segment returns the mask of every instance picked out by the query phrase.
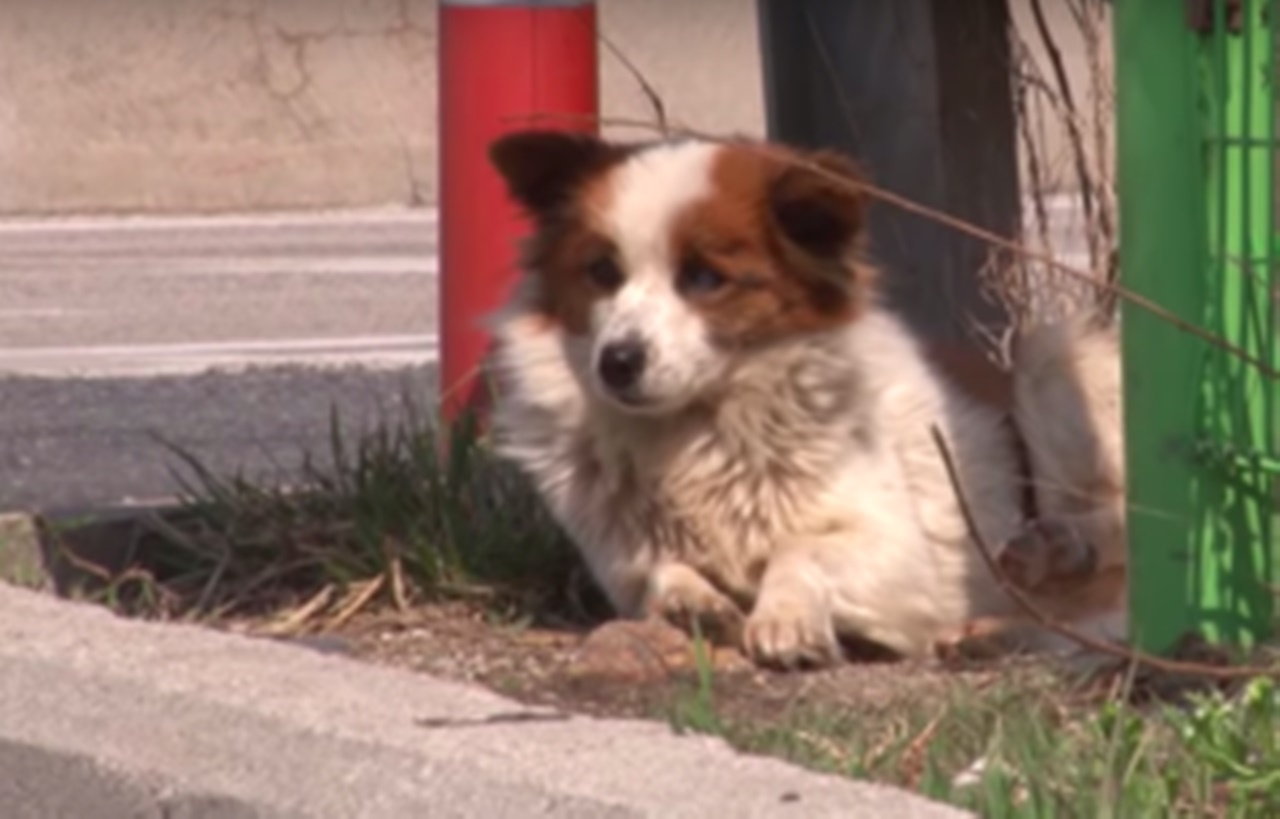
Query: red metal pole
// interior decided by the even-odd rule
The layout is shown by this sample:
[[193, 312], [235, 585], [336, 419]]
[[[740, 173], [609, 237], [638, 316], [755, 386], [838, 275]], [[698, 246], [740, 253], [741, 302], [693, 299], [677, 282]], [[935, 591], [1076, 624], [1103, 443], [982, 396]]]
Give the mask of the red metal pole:
[[595, 3], [591, 0], [441, 0], [439, 7], [439, 146], [440, 236], [439, 317], [442, 409], [446, 420], [453, 421], [463, 409], [476, 408], [483, 395], [478, 371], [491, 342], [478, 323], [499, 305], [514, 277], [517, 242], [527, 228], [486, 157], [489, 144], [504, 132], [530, 126], [585, 131], [597, 130], [598, 88]]

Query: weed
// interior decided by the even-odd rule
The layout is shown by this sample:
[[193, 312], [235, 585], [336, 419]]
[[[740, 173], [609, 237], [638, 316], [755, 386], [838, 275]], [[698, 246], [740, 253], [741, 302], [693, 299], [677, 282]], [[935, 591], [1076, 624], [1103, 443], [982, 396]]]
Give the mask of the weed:
[[674, 729], [681, 732], [716, 734], [723, 733], [726, 728], [716, 709], [714, 694], [714, 664], [711, 647], [702, 632], [700, 621], [696, 618], [691, 621], [693, 636], [693, 648], [695, 660], [695, 681], [686, 696], [678, 697], [675, 702], [671, 722]]
[[[415, 601], [445, 598], [474, 598], [495, 618], [517, 621], [534, 615], [579, 621], [596, 617], [602, 611], [573, 550], [522, 477], [494, 456], [471, 416], [445, 429], [407, 400], [402, 418], [384, 419], [368, 433], [352, 437], [334, 411], [331, 416], [329, 450], [323, 459], [304, 454], [297, 487], [264, 487], [240, 475], [224, 477], [211, 471], [191, 451], [163, 442], [182, 466], [173, 472], [184, 500], [178, 510], [148, 519], [140, 559], [151, 576], [169, 592], [172, 608], [204, 616], [252, 616], [291, 610], [296, 628], [319, 627], [376, 601], [403, 607]], [[155, 612], [135, 597], [134, 613], [174, 615], [175, 611]], [[311, 605], [306, 617], [296, 617], [302, 605]]]
[[898, 701], [872, 709], [835, 708], [828, 704], [798, 704], [777, 718], [726, 719], [701, 692], [710, 691], [710, 681], [703, 682], [678, 705], [673, 720], [682, 728], [720, 735], [742, 750], [781, 757], [814, 769], [897, 785], [972, 810], [984, 817], [1266, 817], [1280, 815], [1280, 690], [1271, 679], [1256, 679], [1231, 696], [1221, 692], [1193, 694], [1187, 703], [1132, 706], [1124, 689], [1098, 700], [1057, 670], [1044, 666], [1013, 671], [997, 685], [973, 686], [957, 681], [939, 701]]

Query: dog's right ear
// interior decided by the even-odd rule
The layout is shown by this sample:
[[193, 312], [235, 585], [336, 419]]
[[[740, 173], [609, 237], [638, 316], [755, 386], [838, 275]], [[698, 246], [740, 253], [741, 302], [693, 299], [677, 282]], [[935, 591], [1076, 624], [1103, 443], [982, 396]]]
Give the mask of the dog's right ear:
[[621, 150], [590, 134], [547, 130], [526, 130], [508, 134], [494, 141], [489, 150], [490, 161], [503, 178], [511, 197], [534, 215], [554, 209], [567, 201], [581, 182], [620, 157]]

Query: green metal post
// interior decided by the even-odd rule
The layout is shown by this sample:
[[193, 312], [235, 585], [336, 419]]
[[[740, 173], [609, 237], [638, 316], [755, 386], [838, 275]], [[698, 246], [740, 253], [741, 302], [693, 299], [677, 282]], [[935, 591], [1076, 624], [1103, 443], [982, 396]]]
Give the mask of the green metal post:
[[[1125, 286], [1168, 309], [1186, 323], [1203, 328], [1263, 359], [1275, 359], [1274, 326], [1270, 311], [1271, 208], [1258, 188], [1272, 189], [1270, 162], [1257, 159], [1266, 143], [1245, 141], [1270, 117], [1270, 92], [1257, 70], [1272, 57], [1249, 33], [1227, 45], [1224, 3], [1218, 3], [1210, 33], [1195, 31], [1188, 20], [1186, 3], [1165, 0], [1115, 0], [1114, 15], [1122, 278]], [[1139, 307], [1127, 304], [1123, 312], [1126, 448], [1129, 474], [1130, 602], [1135, 642], [1147, 650], [1165, 652], [1184, 634], [1195, 633], [1226, 642], [1248, 643], [1267, 631], [1271, 622], [1270, 480], [1257, 466], [1272, 454], [1269, 379], [1232, 356]], [[1261, 17], [1261, 0], [1245, 1], [1245, 32]]]
[[[1113, 15], [1116, 86], [1117, 181], [1119, 194], [1121, 275], [1124, 286], [1152, 298], [1190, 323], [1198, 323], [1206, 297], [1203, 180], [1197, 112], [1196, 43], [1185, 19], [1184, 4], [1163, 0], [1116, 0]], [[1196, 622], [1188, 594], [1192, 586], [1189, 556], [1196, 544], [1195, 470], [1183, 447], [1194, 427], [1203, 356], [1200, 343], [1146, 312], [1126, 304], [1122, 312], [1124, 363], [1124, 406], [1129, 508], [1130, 568], [1129, 595], [1134, 642], [1147, 650], [1164, 651]]]

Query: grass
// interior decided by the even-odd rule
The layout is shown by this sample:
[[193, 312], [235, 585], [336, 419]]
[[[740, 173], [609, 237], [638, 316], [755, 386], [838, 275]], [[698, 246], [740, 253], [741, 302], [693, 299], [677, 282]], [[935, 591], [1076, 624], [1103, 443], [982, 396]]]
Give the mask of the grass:
[[444, 437], [435, 421], [406, 398], [404, 415], [353, 437], [333, 413], [326, 457], [302, 456], [297, 487], [265, 486], [246, 477], [216, 475], [189, 451], [162, 441], [182, 466], [173, 473], [183, 499], [180, 508], [146, 519], [128, 571], [96, 577], [98, 597], [135, 615], [227, 618], [281, 612], [280, 630], [323, 628], [373, 605], [388, 604], [403, 608], [423, 601], [464, 598], [480, 599], [492, 615], [537, 613], [540, 617], [588, 621], [603, 612], [574, 552], [531, 491], [511, 467], [495, 459], [472, 419], [463, 419]]
[[[568, 544], [518, 475], [495, 459], [474, 423], [455, 425], [443, 447], [436, 423], [409, 403], [406, 415], [353, 440], [335, 415], [325, 458], [304, 458], [299, 487], [270, 489], [244, 477], [217, 476], [190, 453], [171, 447], [185, 467], [178, 473], [186, 498], [178, 512], [149, 520], [120, 572], [98, 571], [98, 598], [108, 604], [143, 616], [258, 619], [277, 632], [324, 631], [365, 608], [464, 598], [478, 601], [497, 621], [588, 622], [603, 612]], [[813, 701], [778, 710], [727, 707], [703, 644], [696, 677], [666, 716], [678, 730], [719, 735], [745, 751], [779, 756], [810, 768], [902, 786], [992, 817], [1280, 816], [1280, 686], [1258, 679], [1229, 692], [1200, 692], [1175, 700], [1138, 702], [1127, 683], [1105, 693], [1044, 665], [1002, 668], [998, 683], [978, 685], [959, 675], [938, 693], [904, 695], [895, 702], [861, 706]]]
[[714, 681], [702, 673], [669, 715], [675, 729], [717, 735], [744, 751], [780, 757], [815, 770], [899, 786], [993, 819], [1005, 817], [1268, 817], [1280, 815], [1280, 687], [1273, 679], [1254, 679], [1230, 695], [1219, 690], [1194, 692], [1181, 701], [1132, 704], [1127, 686], [1104, 697], [1043, 665], [1017, 668], [994, 686], [957, 681], [943, 696], [863, 709], [808, 703], [773, 718], [732, 718], [717, 709]]

